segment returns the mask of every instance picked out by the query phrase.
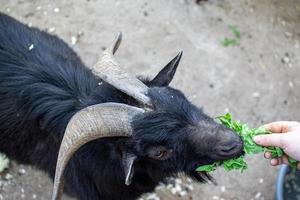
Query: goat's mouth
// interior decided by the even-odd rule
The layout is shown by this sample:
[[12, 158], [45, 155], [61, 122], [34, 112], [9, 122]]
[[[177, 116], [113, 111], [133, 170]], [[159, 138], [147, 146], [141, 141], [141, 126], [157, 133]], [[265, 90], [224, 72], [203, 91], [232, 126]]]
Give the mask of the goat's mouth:
[[215, 161], [224, 161], [230, 159], [236, 158], [244, 154], [243, 148], [243, 144], [242, 142], [238, 142], [228, 146], [226, 146], [219, 148], [216, 149], [213, 154], [209, 155], [211, 156], [209, 157]]

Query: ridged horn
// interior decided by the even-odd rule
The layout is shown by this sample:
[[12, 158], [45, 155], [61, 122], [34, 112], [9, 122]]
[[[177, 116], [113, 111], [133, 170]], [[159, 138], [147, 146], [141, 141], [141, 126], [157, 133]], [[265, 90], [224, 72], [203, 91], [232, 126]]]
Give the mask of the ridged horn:
[[64, 185], [63, 174], [68, 162], [72, 156], [80, 147], [88, 142], [99, 138], [108, 137], [113, 137], [117, 136], [130, 137], [132, 134], [132, 128], [131, 124], [133, 117], [140, 114], [144, 112], [144, 110], [139, 108], [123, 104], [115, 103], [104, 103], [90, 106], [80, 111], [73, 116], [67, 125], [61, 145], [59, 151], [56, 168], [53, 190], [52, 196], [52, 200], [59, 200], [62, 194]]
[[122, 38], [122, 34], [120, 32], [115, 39], [112, 45], [105, 50], [102, 55], [97, 62], [93, 67], [92, 70], [95, 75], [99, 77], [106, 82], [135, 99], [139, 102], [151, 108], [151, 100], [147, 95], [148, 87], [142, 82], [132, 74], [125, 71], [116, 60], [114, 57], [114, 55], [118, 48], [121, 42]]

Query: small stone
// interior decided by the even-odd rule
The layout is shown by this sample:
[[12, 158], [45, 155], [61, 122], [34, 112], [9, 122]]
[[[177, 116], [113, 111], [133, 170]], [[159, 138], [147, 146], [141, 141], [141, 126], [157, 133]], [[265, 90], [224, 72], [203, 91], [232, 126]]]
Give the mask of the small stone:
[[21, 169], [20, 168], [18, 172], [21, 176], [22, 175], [26, 174], [26, 170], [22, 168]]
[[37, 197], [36, 193], [35, 195], [34, 193], [32, 196], [33, 199], [36, 199]]
[[214, 196], [213, 195], [212, 200], [218, 200], [221, 199], [217, 196]]
[[72, 36], [71, 39], [71, 43], [72, 45], [76, 45], [77, 41], [77, 37], [76, 36]]
[[41, 10], [42, 7], [41, 6], [37, 6], [36, 9], [37, 10]]
[[171, 190], [170, 190], [173, 195], [175, 195], [177, 191], [176, 188], [171, 188]]
[[170, 190], [173, 188], [172, 184], [169, 184], [165, 187]]
[[187, 191], [183, 190], [184, 191], [181, 191], [178, 193], [180, 197], [186, 196], [187, 195]]
[[55, 31], [56, 30], [55, 27], [50, 27], [48, 30], [49, 33], [51, 33]]
[[259, 199], [261, 197], [261, 193], [259, 192], [255, 195], [255, 199]]
[[290, 60], [288, 56], [286, 56], [282, 58], [282, 63], [286, 63], [285, 64], [290, 62]]
[[32, 23], [30, 21], [28, 24], [29, 27], [32, 27]]
[[221, 192], [225, 192], [226, 191], [226, 187], [225, 186], [221, 186]]
[[[182, 180], [178, 178], [176, 178], [175, 181], [175, 183], [180, 184], [182, 184]], [[171, 98], [174, 98], [172, 95]]]
[[262, 179], [261, 177], [259, 180], [259, 183], [263, 183], [264, 181], [263, 177]]
[[194, 189], [194, 188], [192, 184], [190, 184], [186, 185], [186, 186], [189, 191], [193, 191]]
[[289, 87], [291, 87], [291, 89], [294, 85], [293, 82], [290, 81], [289, 83]]
[[7, 180], [10, 180], [14, 177], [9, 173], [8, 172], [5, 176], [6, 181]]
[[60, 9], [56, 7], [55, 9], [54, 7], [54, 12], [56, 13], [60, 12]]

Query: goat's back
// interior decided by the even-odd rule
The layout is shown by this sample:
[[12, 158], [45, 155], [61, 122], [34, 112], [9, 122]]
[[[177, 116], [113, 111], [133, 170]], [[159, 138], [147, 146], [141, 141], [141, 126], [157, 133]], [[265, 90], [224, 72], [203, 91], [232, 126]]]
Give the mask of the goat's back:
[[61, 138], [68, 121], [73, 114], [84, 107], [103, 101], [101, 94], [97, 95], [98, 87], [98, 82], [94, 75], [87, 69], [76, 54], [67, 44], [57, 37], [39, 30], [35, 28], [31, 28], [6, 15], [0, 13], [0, 151], [4, 152], [11, 157], [23, 162], [34, 163], [46, 162], [42, 165], [47, 165], [53, 161], [54, 165]]

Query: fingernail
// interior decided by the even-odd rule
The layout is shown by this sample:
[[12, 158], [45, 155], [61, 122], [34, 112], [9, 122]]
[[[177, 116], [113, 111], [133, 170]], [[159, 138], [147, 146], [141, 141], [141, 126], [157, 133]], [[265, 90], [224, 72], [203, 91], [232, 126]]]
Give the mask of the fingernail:
[[261, 136], [255, 136], [254, 138], [253, 136], [253, 141], [256, 143], [260, 143], [261, 139]]

